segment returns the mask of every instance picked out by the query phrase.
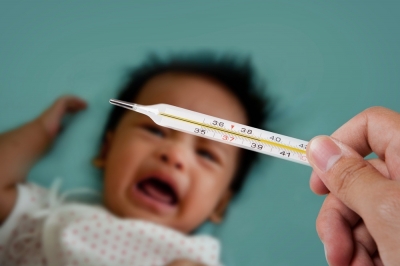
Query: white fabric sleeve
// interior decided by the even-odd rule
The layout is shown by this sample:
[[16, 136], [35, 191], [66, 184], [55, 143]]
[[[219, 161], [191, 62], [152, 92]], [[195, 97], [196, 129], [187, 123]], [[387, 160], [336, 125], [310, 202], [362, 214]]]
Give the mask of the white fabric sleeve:
[[37, 185], [29, 183], [21, 183], [17, 185], [17, 198], [13, 209], [10, 214], [5, 221], [0, 227], [0, 252], [2, 247], [4, 247], [7, 243], [11, 234], [16, 227], [19, 221], [24, 214], [33, 211], [38, 210], [46, 206], [46, 202], [47, 190]]

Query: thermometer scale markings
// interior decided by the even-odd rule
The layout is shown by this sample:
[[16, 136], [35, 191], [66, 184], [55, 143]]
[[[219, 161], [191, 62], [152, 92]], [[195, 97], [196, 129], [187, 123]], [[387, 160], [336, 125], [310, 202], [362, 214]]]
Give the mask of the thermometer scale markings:
[[[114, 99], [110, 99], [110, 103], [133, 111], [141, 113], [150, 117], [156, 124], [196, 135], [202, 136], [213, 140], [247, 149], [290, 161], [306, 165], [310, 165], [307, 160], [306, 153], [307, 142], [302, 140], [293, 138], [283, 135], [243, 125], [226, 120], [166, 104], [144, 105], [131, 103]], [[224, 125], [230, 125], [231, 129], [224, 128]], [[232, 131], [235, 126], [241, 131]], [[216, 133], [222, 135], [222, 138], [216, 137]], [[246, 141], [250, 142], [250, 145], [243, 143]], [[191, 126], [195, 126], [194, 131], [191, 128]], [[165, 120], [159, 118], [167, 118]]]
[[221, 132], [223, 132], [234, 135], [244, 138], [267, 144], [275, 147], [279, 147], [281, 149], [287, 150], [302, 154], [306, 154], [306, 151], [302, 149], [290, 146], [275, 142], [271, 141], [242, 134], [243, 133], [236, 132], [232, 130], [217, 127], [203, 123], [192, 120], [165, 113], [160, 113], [161, 116], [163, 116], [182, 121], [189, 123], [194, 124], [211, 129]]

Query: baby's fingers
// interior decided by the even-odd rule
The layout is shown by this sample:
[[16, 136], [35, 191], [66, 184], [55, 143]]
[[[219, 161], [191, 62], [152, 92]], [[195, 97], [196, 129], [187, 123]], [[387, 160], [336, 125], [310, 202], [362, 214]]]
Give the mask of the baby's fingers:
[[55, 105], [64, 110], [67, 112], [69, 112], [73, 113], [84, 109], [87, 107], [87, 103], [82, 99], [78, 97], [74, 96], [63, 96], [56, 100]]
[[74, 96], [66, 95], [68, 96], [63, 96], [59, 98], [46, 110], [41, 115], [38, 120], [43, 126], [50, 138], [52, 138], [60, 132], [61, 126], [63, 118], [66, 114], [75, 113], [81, 110], [86, 108], [87, 104], [84, 100]]
[[59, 121], [66, 113], [74, 113], [81, 110], [86, 108], [87, 104], [84, 100], [74, 96], [66, 95], [68, 96], [63, 96], [57, 99], [42, 115], [43, 119], [52, 121], [53, 122]]

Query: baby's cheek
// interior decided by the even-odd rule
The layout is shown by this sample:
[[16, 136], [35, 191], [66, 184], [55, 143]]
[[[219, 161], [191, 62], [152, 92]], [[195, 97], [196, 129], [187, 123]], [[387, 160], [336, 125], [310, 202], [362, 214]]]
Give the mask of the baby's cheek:
[[218, 203], [218, 199], [220, 198], [220, 193], [211, 189], [207, 190], [199, 190], [196, 194], [192, 194], [193, 198], [189, 201], [187, 203], [185, 207], [186, 211], [186, 219], [196, 226], [200, 225], [203, 222], [210, 216]]
[[203, 204], [203, 206], [202, 206], [192, 206], [192, 208], [182, 216], [181, 217], [176, 219], [174, 228], [184, 233], [189, 233], [196, 229], [197, 228], [204, 222], [208, 219], [211, 214], [208, 210], [209, 210], [208, 207], [206, 212]]

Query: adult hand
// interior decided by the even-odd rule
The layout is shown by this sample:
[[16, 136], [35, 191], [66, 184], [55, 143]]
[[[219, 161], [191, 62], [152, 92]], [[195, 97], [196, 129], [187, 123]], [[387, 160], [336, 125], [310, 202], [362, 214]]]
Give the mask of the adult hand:
[[[317, 137], [310, 142], [307, 149], [307, 156], [314, 170], [310, 180], [311, 189], [318, 194], [330, 192], [323, 205], [317, 220], [317, 231], [325, 247], [328, 262], [332, 265], [372, 265], [381, 264], [394, 265], [400, 263], [400, 118], [400, 114], [381, 107], [375, 107], [366, 110], [352, 119], [336, 131], [331, 137]], [[379, 158], [367, 161], [362, 158], [374, 151]]]

